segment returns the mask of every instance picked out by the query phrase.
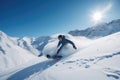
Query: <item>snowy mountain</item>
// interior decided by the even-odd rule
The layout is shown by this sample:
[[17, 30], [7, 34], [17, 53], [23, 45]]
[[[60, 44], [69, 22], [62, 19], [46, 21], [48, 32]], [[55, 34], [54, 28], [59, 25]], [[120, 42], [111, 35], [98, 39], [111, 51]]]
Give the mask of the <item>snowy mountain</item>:
[[44, 47], [48, 42], [50, 39], [50, 37], [48, 36], [41, 36], [43, 37], [34, 38], [24, 37], [20, 39], [19, 39], [16, 41], [17, 45], [29, 51], [35, 55], [37, 56], [41, 54]]
[[34, 58], [37, 58], [38, 55], [40, 55], [44, 47], [48, 42], [48, 39], [49, 41], [50, 37], [41, 37], [34, 39], [36, 38], [22, 37], [24, 38], [11, 37], [4, 33], [5, 32], [0, 31], [0, 66], [1, 64], [0, 69], [0, 73], [1, 71], [10, 70], [8, 69], [13, 68], [17, 66], [25, 63], [29, 61]]
[[21, 64], [22, 64], [32, 59], [33, 58], [35, 58], [35, 56], [31, 53], [28, 51], [16, 45], [15, 41], [13, 41], [17, 39], [18, 38], [14, 38], [10, 37], [4, 33], [5, 32], [0, 31], [0, 66], [1, 64], [0, 68], [0, 72], [5, 70], [9, 70], [9, 69]]
[[40, 53], [37, 49], [32, 46], [32, 44], [35, 40], [35, 38], [23, 37], [22, 39], [18, 39], [17, 41], [17, 45], [23, 48], [24, 49], [28, 50], [29, 51], [35, 55], [36, 55], [36, 56], [40, 54]]
[[11, 41], [12, 39], [14, 43], [18, 46], [30, 52], [36, 56], [37, 56], [41, 54], [44, 47], [48, 42], [50, 39], [50, 37], [48, 36], [41, 36], [43, 37], [34, 38], [26, 37], [20, 38], [10, 37]]
[[[69, 39], [74, 42], [77, 47], [77, 50], [73, 49], [73, 47], [69, 44], [68, 44], [60, 51], [59, 55], [61, 55], [64, 57], [60, 60], [49, 59], [45, 57], [47, 54], [52, 55], [50, 56], [55, 55], [56, 51], [58, 50], [57, 46], [58, 42], [58, 38], [57, 38], [59, 34], [56, 34], [52, 36], [44, 36], [36, 38], [32, 38], [26, 37], [21, 38], [11, 37], [5, 34], [4, 32], [0, 31], [0, 80], [120, 80], [120, 62], [119, 64], [120, 58], [120, 43], [119, 45], [120, 39], [120, 18], [119, 20], [115, 20], [109, 23], [100, 24], [94, 27], [89, 28], [85, 30], [81, 30], [73, 31], [69, 32], [69, 34], [63, 34], [65, 35], [67, 39]], [[40, 54], [43, 53], [43, 56], [39, 57], [36, 56]], [[91, 39], [91, 38], [95, 38], [96, 39]], [[98, 38], [95, 37], [100, 37]]]
[[89, 38], [93, 38], [106, 36], [112, 34], [116, 32], [119, 32], [120, 30], [120, 19], [116, 20], [114, 20], [109, 23], [105, 23], [101, 24], [88, 28], [84, 30], [77, 30], [71, 31], [68, 33], [74, 36], [84, 36]]
[[[8, 73], [0, 78], [2, 80], [18, 80], [18, 76], [20, 80], [120, 80], [120, 62], [119, 64], [120, 58], [120, 43], [119, 45], [120, 37], [120, 32], [117, 32], [117, 33], [104, 37], [92, 40], [93, 39], [84, 38], [86, 37], [73, 36], [66, 34], [67, 38], [71, 39], [76, 45], [78, 49], [76, 50], [72, 49], [71, 45], [66, 45], [62, 51], [59, 53], [64, 57], [60, 60], [56, 60], [48, 59], [43, 56], [44, 57], [40, 57], [40, 60], [35, 64], [27, 66], [24, 68], [19, 68], [21, 69], [16, 72], [13, 72], [13, 74], [9, 73]], [[51, 50], [55, 50], [56, 48], [56, 43], [58, 42], [57, 37], [52, 38], [52, 40], [48, 42], [43, 51], [47, 54], [51, 54], [52, 56], [52, 52], [49, 51]], [[70, 54], [71, 55], [66, 55], [66, 54]], [[35, 62], [37, 61], [32, 61]], [[64, 55], [63, 54], [64, 51]]]

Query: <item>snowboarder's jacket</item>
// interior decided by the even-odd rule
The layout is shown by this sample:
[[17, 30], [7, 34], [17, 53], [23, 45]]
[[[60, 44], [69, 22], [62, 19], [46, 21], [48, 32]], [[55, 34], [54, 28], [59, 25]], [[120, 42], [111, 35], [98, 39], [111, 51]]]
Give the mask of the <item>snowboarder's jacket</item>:
[[[65, 45], [68, 44], [68, 43], [72, 45], [74, 49], [77, 49], [74, 43], [71, 41], [67, 39], [66, 39], [64, 35], [61, 35], [62, 36], [62, 39], [61, 40], [60, 39], [58, 44], [57, 47], [59, 47], [60, 46], [60, 48], [58, 49], [57, 54], [60, 52], [61, 49], [62, 49]], [[60, 45], [61, 45], [61, 46]]]

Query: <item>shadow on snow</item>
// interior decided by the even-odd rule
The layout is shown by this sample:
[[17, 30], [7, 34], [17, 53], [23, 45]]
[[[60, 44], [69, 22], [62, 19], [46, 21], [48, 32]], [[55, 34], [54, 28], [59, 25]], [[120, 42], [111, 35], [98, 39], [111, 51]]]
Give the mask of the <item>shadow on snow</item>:
[[27, 78], [31, 75], [37, 72], [41, 72], [48, 68], [49, 67], [53, 65], [58, 61], [55, 60], [46, 60], [48, 61], [44, 61], [40, 63], [33, 65], [22, 70], [14, 74], [7, 79], [8, 80], [23, 80]]

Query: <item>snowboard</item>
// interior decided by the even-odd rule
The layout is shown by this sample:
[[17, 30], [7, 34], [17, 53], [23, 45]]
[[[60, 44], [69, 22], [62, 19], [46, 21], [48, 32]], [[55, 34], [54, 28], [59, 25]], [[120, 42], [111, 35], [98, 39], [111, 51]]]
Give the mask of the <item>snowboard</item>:
[[59, 55], [55, 56], [51, 56], [48, 54], [45, 56], [49, 59], [54, 59], [58, 60], [62, 58], [63, 57]]

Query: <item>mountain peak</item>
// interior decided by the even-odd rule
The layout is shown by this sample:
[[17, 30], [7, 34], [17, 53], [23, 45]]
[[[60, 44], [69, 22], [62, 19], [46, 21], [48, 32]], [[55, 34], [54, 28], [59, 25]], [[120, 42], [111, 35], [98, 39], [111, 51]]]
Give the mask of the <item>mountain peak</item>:
[[0, 30], [0, 35], [4, 35], [5, 33], [1, 31]]
[[7, 36], [4, 32], [0, 31], [0, 37], [5, 37], [6, 39]]

